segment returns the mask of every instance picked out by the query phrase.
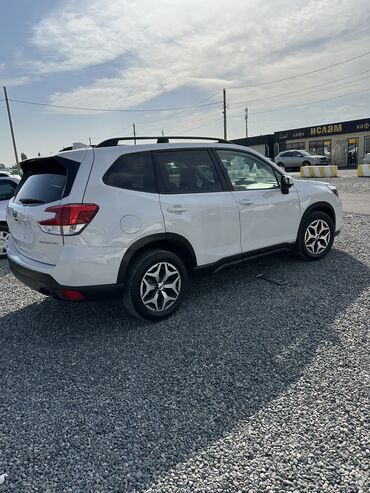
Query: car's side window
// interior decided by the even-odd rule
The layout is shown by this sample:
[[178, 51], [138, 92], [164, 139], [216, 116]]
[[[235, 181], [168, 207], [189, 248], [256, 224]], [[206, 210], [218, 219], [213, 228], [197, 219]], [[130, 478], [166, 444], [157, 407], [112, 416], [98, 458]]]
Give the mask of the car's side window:
[[222, 191], [222, 186], [216, 170], [208, 151], [205, 149], [197, 149], [195, 150], [174, 150], [157, 152], [158, 164], [158, 173], [159, 189], [161, 193], [177, 194], [196, 193], [205, 193]]
[[0, 201], [4, 200], [8, 200], [12, 198], [14, 196], [14, 192], [17, 185], [17, 184], [9, 180], [0, 180]]
[[221, 150], [216, 151], [223, 165], [229, 176], [234, 190], [263, 189], [268, 189], [279, 188], [278, 180], [273, 169], [268, 164], [251, 154], [236, 151]]
[[125, 189], [146, 192], [156, 192], [153, 164], [150, 152], [139, 152], [135, 153], [129, 153], [121, 155], [106, 172], [103, 178], [104, 183], [111, 186]]

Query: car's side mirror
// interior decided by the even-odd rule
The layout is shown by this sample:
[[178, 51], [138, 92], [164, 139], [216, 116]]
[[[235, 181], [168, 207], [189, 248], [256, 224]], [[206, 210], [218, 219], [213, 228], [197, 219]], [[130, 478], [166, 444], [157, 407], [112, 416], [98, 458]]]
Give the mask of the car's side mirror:
[[287, 175], [283, 175], [281, 178], [281, 191], [283, 194], [287, 194], [289, 193], [289, 189], [292, 187], [293, 183], [292, 179], [288, 176]]

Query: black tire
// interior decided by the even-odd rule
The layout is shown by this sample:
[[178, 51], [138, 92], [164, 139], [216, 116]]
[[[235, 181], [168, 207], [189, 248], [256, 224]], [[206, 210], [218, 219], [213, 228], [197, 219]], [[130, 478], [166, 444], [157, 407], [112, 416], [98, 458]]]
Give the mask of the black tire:
[[311, 163], [308, 161], [304, 161], [302, 164], [302, 166], [311, 166]]
[[[186, 269], [178, 256], [171, 252], [164, 250], [155, 249], [143, 252], [133, 259], [132, 263], [129, 268], [125, 287], [124, 302], [126, 309], [134, 316], [153, 321], [160, 321], [172, 315], [179, 307], [183, 300], [186, 289], [188, 276]], [[167, 267], [167, 272], [173, 272], [168, 278], [171, 282], [175, 281], [175, 285], [174, 289], [166, 288], [164, 284], [155, 280], [154, 275], [157, 271], [155, 269], [157, 264], [159, 265], [158, 278], [165, 277], [165, 270]], [[148, 286], [147, 294], [157, 296], [157, 300], [150, 304], [151, 296], [144, 295], [145, 304], [143, 300], [141, 290]], [[175, 300], [165, 300], [164, 295], [171, 297], [176, 297]], [[145, 275], [150, 282], [143, 282]], [[153, 289], [148, 288], [153, 284]], [[164, 307], [167, 302], [168, 308]], [[151, 274], [150, 269], [154, 269]], [[175, 293], [178, 289], [178, 295]]]
[[0, 260], [3, 259], [7, 258], [7, 241], [6, 237], [9, 232], [9, 230], [6, 224], [0, 224]]
[[[296, 246], [296, 252], [299, 257], [307, 261], [314, 261], [323, 258], [330, 250], [333, 244], [335, 233], [335, 229], [334, 222], [328, 214], [318, 211], [314, 211], [304, 218], [300, 226]], [[314, 236], [315, 228], [317, 232], [319, 230], [315, 227], [316, 221], [321, 221], [321, 226], [323, 226], [321, 238], [315, 239], [309, 236]], [[317, 253], [313, 252], [317, 249]], [[328, 232], [330, 236], [327, 236]]]

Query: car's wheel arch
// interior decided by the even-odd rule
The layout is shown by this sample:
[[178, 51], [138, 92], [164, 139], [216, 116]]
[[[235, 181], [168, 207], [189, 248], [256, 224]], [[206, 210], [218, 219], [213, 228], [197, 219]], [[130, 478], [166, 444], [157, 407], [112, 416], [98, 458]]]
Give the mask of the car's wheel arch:
[[325, 213], [331, 218], [333, 222], [335, 228], [336, 222], [336, 218], [335, 211], [333, 207], [330, 203], [321, 201], [323, 202], [317, 202], [310, 205], [304, 212], [301, 219], [299, 228], [297, 236], [297, 241], [298, 239], [300, 234], [306, 218], [313, 212], [321, 212]]
[[159, 233], [144, 237], [138, 240], [129, 247], [125, 253], [122, 259], [118, 274], [117, 283], [124, 283], [127, 272], [130, 266], [137, 256], [143, 252], [148, 250], [155, 249], [167, 250], [177, 255], [181, 260], [187, 269], [188, 273], [192, 273], [197, 264], [196, 256], [193, 247], [187, 239], [180, 235], [173, 233]]

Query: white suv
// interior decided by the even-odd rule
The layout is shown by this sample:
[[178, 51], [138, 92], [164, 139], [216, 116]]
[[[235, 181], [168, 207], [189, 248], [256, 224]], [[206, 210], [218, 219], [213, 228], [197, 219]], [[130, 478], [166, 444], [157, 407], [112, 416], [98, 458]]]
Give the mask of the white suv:
[[309, 151], [301, 150], [287, 150], [279, 153], [275, 158], [275, 162], [278, 166], [282, 167], [286, 170], [291, 169], [298, 169], [299, 170], [301, 166], [320, 165], [326, 165], [330, 164], [328, 157], [320, 155], [315, 154]]
[[0, 170], [0, 259], [6, 258], [7, 252], [9, 233], [8, 227], [6, 221], [6, 208], [9, 201], [14, 195], [15, 190], [18, 185], [19, 181], [19, 177], [12, 176], [8, 173]]
[[230, 263], [240, 262], [275, 251], [286, 249], [294, 251], [307, 260], [320, 259], [328, 253], [341, 227], [342, 207], [335, 187], [321, 182], [295, 180], [284, 173], [278, 166], [252, 150], [217, 139], [209, 143], [169, 143], [169, 138], [160, 138], [157, 143], [141, 145], [118, 145], [125, 138], [116, 138], [104, 142], [93, 148], [63, 152], [52, 157], [32, 159], [22, 162], [24, 175], [17, 193], [8, 205], [7, 218], [11, 234], [8, 253], [11, 270], [24, 283], [42, 293], [63, 300], [75, 301], [122, 298], [128, 310], [135, 315], [151, 320], [163, 319], [173, 313], [182, 302], [189, 276], [205, 271], [215, 271]]

